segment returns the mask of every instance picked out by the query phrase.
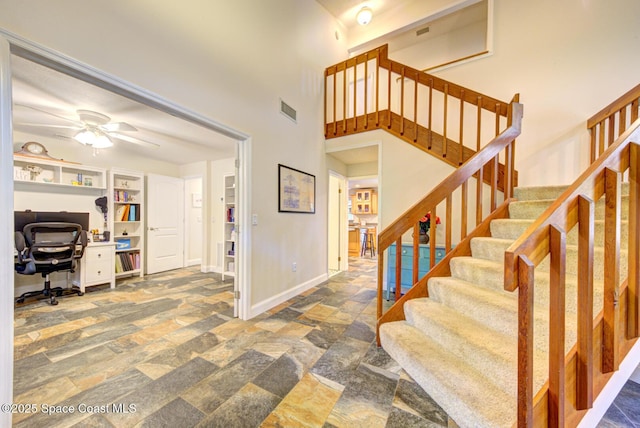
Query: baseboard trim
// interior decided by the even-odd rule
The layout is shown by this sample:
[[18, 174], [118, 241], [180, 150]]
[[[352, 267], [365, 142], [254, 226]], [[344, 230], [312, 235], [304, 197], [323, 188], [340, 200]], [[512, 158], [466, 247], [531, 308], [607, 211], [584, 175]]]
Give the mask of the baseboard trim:
[[619, 393], [629, 379], [640, 364], [640, 340], [638, 340], [631, 349], [623, 361], [620, 363], [619, 370], [614, 373], [596, 399], [594, 400], [593, 407], [589, 409], [578, 425], [578, 428], [587, 428], [596, 427]]
[[270, 309], [306, 291], [315, 286], [324, 283], [328, 278], [328, 274], [326, 273], [321, 275], [287, 290], [263, 301], [251, 306], [249, 315], [247, 319], [250, 319], [265, 312]]

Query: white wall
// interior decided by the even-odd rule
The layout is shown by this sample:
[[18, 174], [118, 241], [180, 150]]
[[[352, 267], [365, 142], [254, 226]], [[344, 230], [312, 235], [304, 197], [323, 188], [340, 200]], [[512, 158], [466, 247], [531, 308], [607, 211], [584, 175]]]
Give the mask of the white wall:
[[185, 231], [186, 244], [185, 247], [185, 265], [190, 266], [200, 264], [202, 260], [203, 230], [203, 210], [202, 208], [203, 199], [202, 191], [203, 185], [202, 177], [185, 179], [185, 224], [187, 227]]
[[516, 156], [516, 166], [520, 172], [520, 185], [571, 183], [588, 164], [589, 143], [585, 121], [620, 95], [638, 84], [639, 56], [635, 54], [640, 33], [640, 3], [635, 0], [623, 0], [608, 2], [587, 0], [541, 1], [512, 0], [495, 2], [494, 52], [492, 56], [447, 69], [437, 74], [441, 77], [505, 100], [519, 91], [524, 108], [523, 132], [518, 141]]

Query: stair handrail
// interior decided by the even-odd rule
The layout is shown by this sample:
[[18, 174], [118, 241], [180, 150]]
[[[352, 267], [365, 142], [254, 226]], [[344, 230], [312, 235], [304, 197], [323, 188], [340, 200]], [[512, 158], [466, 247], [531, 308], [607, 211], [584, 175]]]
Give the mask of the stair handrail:
[[639, 117], [640, 97], [640, 84], [628, 91], [610, 104], [588, 119], [587, 124], [587, 128], [590, 134], [590, 156], [591, 164], [611, 144]]
[[[374, 129], [383, 129], [394, 134], [418, 148], [438, 157], [457, 168], [508, 125], [508, 103], [392, 60], [388, 58], [388, 45], [383, 45], [326, 68], [324, 82], [325, 100], [324, 125], [325, 139], [333, 138]], [[490, 117], [491, 127], [491, 137], [486, 137], [489, 129], [485, 123]], [[392, 74], [400, 79], [398, 85], [392, 85]], [[385, 70], [385, 76], [381, 78], [381, 70]]]
[[[508, 291], [519, 289], [518, 332], [518, 426], [522, 427], [534, 425], [534, 413], [547, 406], [547, 417], [551, 425], [562, 426], [565, 419], [566, 392], [564, 383], [568, 372], [566, 360], [575, 364], [576, 381], [575, 402], [569, 414], [577, 423], [591, 405], [604, 383], [594, 381], [594, 356], [597, 352], [604, 364], [595, 374], [601, 376], [615, 370], [622, 358], [621, 350], [628, 349], [629, 345], [625, 340], [635, 341], [638, 336], [640, 277], [637, 261], [640, 256], [640, 143], [640, 120], [636, 119], [587, 169], [505, 252], [504, 289]], [[534, 268], [548, 256], [551, 264], [550, 303], [549, 313], [550, 321], [549, 381], [534, 398], [533, 383], [533, 320]], [[578, 343], [568, 354], [564, 349], [564, 299], [564, 282], [566, 259], [566, 234], [577, 224], [579, 228], [578, 269]], [[595, 203], [604, 195], [605, 199], [604, 276], [605, 298], [603, 312], [594, 317], [593, 311], [594, 217]], [[629, 209], [628, 278], [619, 278], [620, 260], [621, 179], [625, 172], [629, 176]], [[626, 310], [627, 318], [621, 330], [618, 320]], [[599, 340], [601, 335], [603, 342], [594, 347], [594, 339]], [[602, 335], [594, 334], [596, 328], [603, 329]], [[626, 329], [626, 339], [621, 336]]]
[[[444, 222], [446, 229], [446, 239], [445, 250], [448, 254], [452, 248], [451, 242], [452, 194], [460, 188], [465, 196], [468, 192], [468, 181], [475, 176], [477, 183], [483, 183], [482, 177], [486, 174], [491, 176], [492, 187], [490, 213], [484, 215], [482, 204], [484, 183], [476, 186], [476, 226], [497, 209], [497, 165], [500, 154], [504, 155], [507, 165], [505, 169], [505, 182], [509, 183], [505, 192], [505, 200], [512, 194], [514, 167], [511, 161], [516, 138], [520, 135], [523, 111], [523, 106], [518, 102], [520, 97], [517, 93], [509, 104], [509, 126], [482, 149], [446, 178], [422, 199], [407, 210], [396, 220], [381, 231], [378, 237], [378, 292], [377, 309], [378, 321], [383, 317], [383, 280], [385, 265], [384, 261], [385, 253], [392, 244], [396, 243], [396, 302], [401, 294], [400, 284], [401, 266], [400, 248], [403, 234], [413, 229], [413, 285], [420, 281], [418, 274], [419, 220], [427, 213], [431, 213], [432, 218], [436, 218], [436, 207], [446, 201], [447, 207]], [[435, 259], [436, 227], [431, 227], [430, 232], [430, 266], [434, 269]], [[461, 217], [463, 218], [461, 234], [462, 238], [466, 237], [467, 203], [463, 200]]]

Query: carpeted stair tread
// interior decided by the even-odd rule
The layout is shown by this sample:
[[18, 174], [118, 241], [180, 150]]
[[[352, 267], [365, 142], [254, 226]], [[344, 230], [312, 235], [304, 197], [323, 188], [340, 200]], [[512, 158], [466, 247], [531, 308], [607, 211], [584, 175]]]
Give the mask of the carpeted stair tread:
[[452, 353], [405, 321], [385, 323], [380, 328], [380, 339], [384, 348], [422, 388], [426, 391], [461, 428], [474, 427], [482, 428], [511, 427], [515, 421], [516, 414], [514, 410], [516, 402], [515, 396], [507, 394], [498, 387], [486, 376], [467, 365], [463, 359]]
[[[490, 225], [491, 231], [491, 237], [495, 238], [516, 240], [525, 232], [527, 228], [533, 224], [534, 219], [497, 219], [492, 221]], [[596, 246], [601, 245], [604, 241], [604, 220], [596, 220], [594, 223], [594, 242]], [[628, 248], [628, 240], [624, 237], [628, 237], [628, 220], [621, 220], [621, 248]], [[578, 241], [578, 228], [576, 225], [567, 235], [567, 245], [577, 245]]]
[[[449, 277], [438, 277], [429, 279], [428, 286], [430, 298], [449, 307], [454, 309], [490, 329], [503, 334], [517, 336], [518, 324], [517, 292], [510, 293], [506, 292], [498, 292], [480, 287], [468, 282]], [[548, 347], [549, 311], [547, 307], [536, 305], [534, 309], [535, 328], [534, 341], [534, 346], [538, 349], [546, 351]], [[566, 328], [565, 346], [568, 350], [576, 341], [576, 321], [575, 317], [566, 316]]]
[[[550, 199], [548, 200], [540, 200], [516, 201], [509, 204], [509, 217], [513, 219], [534, 219], [539, 217], [549, 206], [555, 202], [555, 199]], [[602, 197], [595, 205], [595, 215], [596, 219], [604, 219], [604, 207], [605, 201]], [[622, 204], [621, 209], [621, 219], [626, 220], [628, 219], [628, 195], [623, 195], [621, 199]]]
[[473, 257], [489, 260], [500, 261], [504, 261], [504, 252], [513, 244], [514, 240], [489, 237], [476, 237], [471, 240], [471, 252]]
[[514, 190], [514, 198], [519, 201], [530, 200], [551, 199], [555, 200], [568, 189], [569, 185], [554, 185], [552, 186], [538, 186], [516, 187]]
[[[534, 186], [518, 187], [514, 189], [514, 198], [520, 201], [528, 200], [547, 199], [557, 199], [568, 189], [569, 185], [552, 185], [550, 186]], [[622, 195], [629, 195], [629, 182], [623, 182], [621, 188]]]
[[[508, 292], [504, 291], [504, 264], [494, 261], [465, 256], [453, 258], [450, 263], [451, 275], [454, 278], [466, 281], [473, 284], [496, 291]], [[535, 279], [536, 289], [534, 296], [537, 305], [548, 307], [549, 301], [549, 289], [550, 277], [548, 271], [544, 271], [539, 268], [535, 272]], [[566, 303], [567, 311], [577, 314], [577, 292], [578, 280], [576, 275], [567, 274], [565, 279], [566, 293]], [[601, 280], [594, 280], [594, 313], [598, 313], [603, 308], [603, 284]]]
[[[515, 396], [517, 390], [517, 340], [515, 336], [510, 336], [487, 330], [485, 326], [457, 311], [428, 298], [412, 299], [405, 304], [406, 321], [443, 347], [449, 352], [459, 356], [476, 370], [491, 378], [502, 390]], [[535, 378], [535, 387], [540, 388], [546, 380], [548, 371], [548, 356], [540, 351], [536, 351], [534, 367], [536, 371]]]

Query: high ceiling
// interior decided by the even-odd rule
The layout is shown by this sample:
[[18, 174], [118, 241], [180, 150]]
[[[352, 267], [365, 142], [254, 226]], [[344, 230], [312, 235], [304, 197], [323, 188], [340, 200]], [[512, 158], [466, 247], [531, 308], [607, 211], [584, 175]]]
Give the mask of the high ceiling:
[[179, 164], [234, 157], [235, 140], [199, 125], [171, 115], [96, 86], [20, 57], [12, 55], [13, 97], [13, 126], [16, 131], [60, 141], [68, 141], [81, 129], [77, 110], [90, 110], [108, 116], [111, 122], [125, 122], [138, 130], [119, 132], [124, 135], [123, 139], [114, 139], [114, 147], [106, 150], [118, 150], [121, 154], [133, 153], [148, 158]]
[[416, 0], [370, 0], [366, 1], [360, 0], [317, 0], [324, 8], [336, 18], [341, 21], [346, 28], [351, 28], [357, 25], [356, 16], [357, 12], [365, 5], [373, 10], [374, 16], [382, 14], [392, 9], [401, 7], [405, 4]]

